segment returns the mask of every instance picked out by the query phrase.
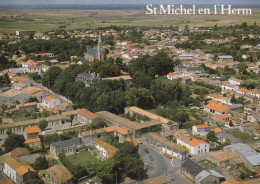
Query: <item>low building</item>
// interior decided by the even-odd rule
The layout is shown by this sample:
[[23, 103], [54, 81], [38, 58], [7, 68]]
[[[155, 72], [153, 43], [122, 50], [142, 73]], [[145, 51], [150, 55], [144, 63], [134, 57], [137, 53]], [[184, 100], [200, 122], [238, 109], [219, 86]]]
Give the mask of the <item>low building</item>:
[[15, 183], [18, 184], [22, 184], [27, 183], [31, 181], [36, 178], [36, 171], [30, 166], [21, 162], [15, 157], [14, 157], [8, 153], [1, 156], [0, 157], [0, 170], [7, 176]]
[[26, 127], [25, 129], [25, 133], [24, 135], [26, 140], [25, 140], [24, 144], [26, 144], [31, 147], [37, 147], [41, 146], [41, 141], [39, 137], [39, 128], [37, 126], [34, 126], [30, 127]]
[[229, 80], [228, 80], [231, 85], [235, 85], [240, 86], [241, 85], [243, 81], [239, 79], [235, 78], [229, 78]]
[[147, 144], [149, 144], [153, 146], [161, 151], [166, 154], [168, 154], [180, 160], [183, 160], [187, 158], [189, 154], [188, 149], [173, 142], [168, 140], [167, 138], [161, 136], [157, 133], [150, 133], [148, 134], [147, 134], [145, 139]]
[[47, 181], [47, 183], [52, 184], [75, 184], [74, 178], [73, 176], [67, 168], [62, 165], [55, 165], [47, 169], [44, 175]]
[[93, 73], [86, 73], [85, 72], [78, 74], [78, 75], [76, 79], [85, 83], [86, 86], [91, 86], [96, 84], [101, 81], [101, 78], [99, 74]]
[[14, 103], [18, 101], [19, 102], [23, 102], [29, 98], [31, 97], [31, 95], [21, 90], [14, 90], [13, 89], [0, 93], [0, 104], [5, 104]]
[[186, 176], [197, 184], [216, 183], [216, 184], [222, 182], [220, 181], [224, 180], [224, 176], [220, 174], [214, 170], [207, 170], [195, 162], [188, 158], [187, 160], [182, 163], [181, 167], [182, 173], [186, 175]]
[[205, 104], [204, 109], [205, 111], [210, 112], [216, 114], [224, 114], [229, 108], [225, 105], [223, 105], [215, 103], [210, 103], [206, 105]]
[[11, 83], [21, 83], [27, 85], [31, 85], [31, 80], [28, 78], [21, 76], [16, 76], [11, 79]]
[[60, 153], [65, 153], [63, 154], [68, 155], [76, 153], [77, 149], [80, 148], [81, 144], [79, 139], [77, 138], [73, 139], [70, 139], [62, 141], [56, 142], [51, 143], [50, 148], [50, 153], [57, 158], [58, 158], [58, 157]]
[[54, 106], [59, 105], [60, 105], [61, 101], [57, 98], [53, 96], [46, 96], [48, 97], [44, 97], [42, 100], [42, 105], [46, 108], [54, 108]]
[[218, 61], [223, 62], [233, 62], [233, 57], [230, 55], [221, 55], [223, 56], [219, 56], [218, 59], [217, 57]]
[[210, 144], [202, 140], [198, 139], [191, 139], [193, 140], [185, 139], [181, 138], [183, 137], [178, 137], [177, 140], [177, 144], [179, 144], [189, 149], [189, 153], [193, 155], [197, 154], [201, 154], [206, 153], [210, 151]]
[[126, 107], [125, 110], [125, 114], [130, 114], [130, 116], [134, 116], [132, 115], [136, 114], [142, 117], [145, 116], [149, 118], [151, 120], [157, 121], [161, 122], [163, 129], [169, 129], [167, 130], [174, 129], [178, 129], [179, 126], [178, 123], [163, 117], [150, 112], [137, 107], [131, 106], [133, 107]]
[[20, 104], [16, 105], [16, 109], [20, 111], [26, 110], [30, 110], [28, 111], [33, 110], [37, 108], [37, 103], [35, 102], [30, 102], [32, 103], [28, 103]]
[[105, 142], [100, 139], [96, 139], [94, 142], [94, 146], [95, 146], [98, 151], [99, 149], [99, 157], [102, 158], [109, 158], [113, 156], [114, 156], [114, 155], [118, 150], [117, 148]]
[[216, 164], [220, 167], [225, 167], [230, 164], [235, 165], [239, 165], [243, 164], [243, 161], [234, 153], [230, 151], [220, 151], [222, 152], [218, 152], [210, 154], [207, 156], [207, 160], [208, 160]]
[[257, 133], [260, 129], [260, 124], [259, 126], [260, 119], [259, 117], [259, 121], [243, 122], [240, 123], [239, 130], [244, 133], [247, 133], [251, 135], [256, 135], [257, 137], [258, 133]]
[[79, 123], [86, 124], [90, 124], [94, 122], [98, 119], [96, 114], [86, 109], [81, 109], [78, 111], [77, 118]]
[[231, 151], [238, 155], [241, 160], [243, 160], [244, 163], [246, 167], [250, 168], [248, 169], [252, 169], [256, 166], [259, 166], [260, 164], [260, 153], [259, 153], [249, 146], [249, 145], [241, 143], [239, 143], [230, 145], [224, 147], [224, 151]]
[[196, 135], [205, 136], [210, 130], [211, 129], [208, 124], [204, 124], [202, 125], [196, 125], [192, 126], [192, 134]]
[[102, 78], [102, 80], [122, 80], [128, 85], [126, 86], [130, 86], [132, 83], [132, 79], [130, 75], [121, 75], [123, 76], [110, 77], [106, 78]]

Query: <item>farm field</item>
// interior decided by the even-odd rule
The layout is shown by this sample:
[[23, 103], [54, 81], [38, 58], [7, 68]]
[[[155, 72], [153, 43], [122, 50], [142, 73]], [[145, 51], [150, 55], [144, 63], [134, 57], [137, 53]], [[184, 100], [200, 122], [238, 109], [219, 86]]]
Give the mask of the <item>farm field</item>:
[[199, 27], [200, 26], [228, 25], [241, 24], [241, 22], [246, 22], [251, 25], [255, 20], [258, 24], [260, 20], [260, 9], [252, 9], [253, 13], [252, 15], [184, 15], [146, 15], [144, 10], [88, 10], [54, 9], [2, 9], [0, 11], [0, 33], [15, 33], [15, 30], [33, 30], [41, 32], [53, 30], [60, 28], [63, 28], [67, 30], [80, 28], [85, 29], [101, 27], [105, 27], [111, 25], [122, 26], [126, 25], [133, 26], [171, 26], [169, 25], [178, 26], [185, 26], [186, 24], [191, 27], [195, 26]]

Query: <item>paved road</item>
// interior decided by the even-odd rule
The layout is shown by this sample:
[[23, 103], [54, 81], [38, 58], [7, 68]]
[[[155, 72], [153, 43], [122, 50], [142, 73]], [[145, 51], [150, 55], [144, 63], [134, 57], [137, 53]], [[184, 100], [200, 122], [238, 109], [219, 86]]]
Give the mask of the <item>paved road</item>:
[[[190, 182], [180, 171], [181, 163], [182, 162], [174, 158], [170, 159], [160, 154], [160, 151], [149, 145], [145, 144], [139, 144], [139, 153], [144, 162], [153, 167], [148, 172], [149, 179], [150, 178], [157, 177], [159, 176], [166, 175], [175, 183], [186, 184], [190, 184], [193, 182]], [[147, 149], [150, 153], [145, 153], [143, 149]], [[151, 161], [149, 158], [150, 155], [153, 159]]]

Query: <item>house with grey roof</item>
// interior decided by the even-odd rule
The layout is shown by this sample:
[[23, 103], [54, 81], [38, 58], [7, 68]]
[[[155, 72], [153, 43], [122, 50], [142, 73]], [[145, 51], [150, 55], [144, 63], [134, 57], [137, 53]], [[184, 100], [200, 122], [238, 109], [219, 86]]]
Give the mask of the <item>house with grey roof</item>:
[[215, 183], [219, 183], [224, 180], [224, 176], [214, 170], [207, 170], [198, 164], [194, 161], [188, 158], [187, 158], [185, 162], [181, 165], [181, 169], [184, 174], [190, 179], [196, 183], [194, 184], [198, 184]]
[[77, 138], [73, 139], [70, 139], [62, 141], [56, 142], [51, 143], [50, 148], [50, 153], [57, 158], [60, 153], [64, 153], [66, 155], [72, 154], [76, 153], [77, 149], [81, 147], [81, 144], [79, 139]]
[[222, 55], [217, 58], [219, 62], [220, 61], [226, 61], [233, 62], [233, 57], [230, 55]]
[[248, 145], [246, 144], [240, 143], [235, 144], [229, 145], [224, 147], [224, 151], [231, 151], [237, 154], [243, 161], [246, 167], [250, 168], [248, 169], [252, 169], [256, 166], [259, 166], [260, 164], [260, 153], [259, 153]]
[[202, 66], [185, 66], [182, 64], [180, 64], [175, 67], [175, 71], [178, 73], [189, 72], [200, 73], [204, 73], [205, 70], [204, 69]]
[[101, 78], [99, 74], [97, 72], [97, 75], [94, 71], [94, 73], [89, 73], [91, 72], [88, 73], [84, 72], [79, 74], [78, 75], [76, 79], [77, 80], [84, 82], [86, 86], [89, 86], [94, 85], [101, 81]]

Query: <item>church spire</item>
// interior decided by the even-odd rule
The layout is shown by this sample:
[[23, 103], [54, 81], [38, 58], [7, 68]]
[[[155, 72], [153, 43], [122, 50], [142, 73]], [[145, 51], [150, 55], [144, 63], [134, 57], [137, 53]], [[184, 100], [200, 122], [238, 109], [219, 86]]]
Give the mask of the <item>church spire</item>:
[[100, 31], [99, 34], [98, 44], [97, 49], [97, 54], [98, 60], [104, 60], [103, 46], [102, 41], [102, 31]]

